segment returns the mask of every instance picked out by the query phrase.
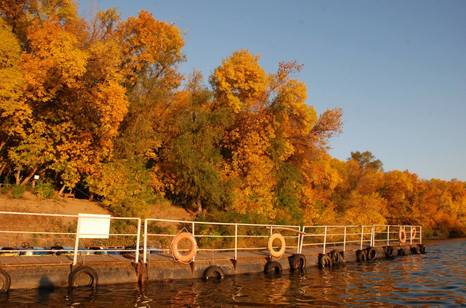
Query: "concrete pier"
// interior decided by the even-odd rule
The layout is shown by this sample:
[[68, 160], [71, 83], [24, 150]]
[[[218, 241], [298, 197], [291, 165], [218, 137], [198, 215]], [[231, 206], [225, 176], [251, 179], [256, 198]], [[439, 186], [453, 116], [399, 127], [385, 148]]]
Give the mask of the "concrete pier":
[[[137, 283], [141, 280], [146, 281], [153, 281], [202, 278], [207, 267], [214, 265], [219, 266], [226, 276], [233, 275], [263, 272], [265, 264], [269, 258], [267, 250], [261, 251], [240, 251], [235, 262], [233, 252], [210, 252], [202, 251], [197, 254], [194, 262], [187, 264], [175, 262], [171, 256], [162, 254], [152, 254], [148, 256], [146, 265], [133, 263], [131, 256], [126, 257], [119, 255], [95, 255], [79, 256], [77, 265], [72, 266], [73, 257], [65, 255], [25, 256], [0, 256], [0, 268], [9, 275], [11, 282], [10, 289], [20, 289], [68, 287], [68, 278], [72, 270], [80, 266], [86, 266], [92, 268], [98, 274], [98, 284], [103, 285], [123, 283]], [[302, 254], [306, 257], [306, 267], [318, 266], [318, 255], [323, 252], [321, 247], [303, 248]], [[289, 273], [290, 267], [288, 258], [293, 255], [293, 251], [288, 251], [279, 259], [273, 259], [281, 263], [283, 274]], [[356, 251], [360, 246], [348, 246], [345, 252], [345, 262], [356, 262]], [[374, 247], [376, 251], [376, 259], [385, 259], [383, 247]], [[407, 255], [411, 254], [410, 245], [402, 245], [403, 249]], [[399, 246], [393, 246], [395, 257]], [[329, 246], [327, 251], [332, 250]]]

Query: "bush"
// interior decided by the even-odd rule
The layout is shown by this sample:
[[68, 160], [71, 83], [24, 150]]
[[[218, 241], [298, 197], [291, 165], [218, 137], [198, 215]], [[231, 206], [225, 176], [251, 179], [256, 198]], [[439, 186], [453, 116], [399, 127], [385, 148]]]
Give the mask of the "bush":
[[17, 199], [21, 198], [24, 193], [26, 190], [26, 186], [24, 185], [16, 185], [16, 184], [12, 186], [12, 194], [13, 198]]
[[6, 194], [11, 190], [11, 186], [13, 185], [6, 183], [4, 183], [4, 184], [0, 186], [0, 190], [1, 194]]
[[52, 198], [54, 196], [55, 190], [53, 184], [45, 182], [41, 182], [37, 184], [34, 189], [34, 193], [41, 198], [48, 199]]

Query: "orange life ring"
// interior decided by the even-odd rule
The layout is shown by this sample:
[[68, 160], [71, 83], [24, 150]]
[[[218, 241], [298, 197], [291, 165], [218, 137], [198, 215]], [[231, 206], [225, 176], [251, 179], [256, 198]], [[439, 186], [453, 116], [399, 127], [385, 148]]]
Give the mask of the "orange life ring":
[[[197, 245], [196, 241], [194, 237], [191, 233], [187, 232], [182, 232], [178, 234], [172, 239], [171, 246], [170, 245], [172, 256], [178, 261], [184, 263], [191, 263], [196, 255], [197, 253]], [[189, 249], [187, 253], [181, 253], [179, 248], [178, 247], [179, 243], [183, 240], [187, 240], [191, 243], [191, 247]]]
[[411, 241], [416, 239], [417, 231], [416, 227], [411, 227], [411, 232], [410, 237], [411, 235]]
[[400, 227], [399, 234], [399, 240], [401, 244], [406, 243], [406, 234], [405, 227]]
[[[280, 258], [285, 252], [286, 248], [286, 244], [285, 239], [280, 233], [275, 233], [270, 236], [268, 242], [268, 250], [271, 256], [276, 258]], [[273, 246], [273, 243], [277, 238], [280, 242], [280, 246], [279, 250], [275, 250]]]

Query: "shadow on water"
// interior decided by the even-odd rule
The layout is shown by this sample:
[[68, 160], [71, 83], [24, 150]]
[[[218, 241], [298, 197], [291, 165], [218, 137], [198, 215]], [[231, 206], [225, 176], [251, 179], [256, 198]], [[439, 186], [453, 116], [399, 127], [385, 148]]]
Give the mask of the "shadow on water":
[[40, 287], [37, 291], [37, 298], [36, 302], [41, 303], [47, 303], [49, 300], [50, 295], [54, 292], [54, 286], [53, 284], [48, 277], [44, 276], [42, 276], [39, 281], [39, 285]]
[[196, 280], [147, 283], [143, 290], [139, 290], [136, 285], [101, 286], [94, 292], [78, 289], [69, 294], [65, 288], [45, 291], [23, 290], [10, 292], [8, 297], [0, 298], [1, 307], [17, 307], [22, 304], [58, 307], [64, 306], [111, 307], [117, 303], [118, 307], [221, 307], [321, 306], [426, 305], [444, 305], [457, 306], [466, 305], [466, 258], [464, 253], [466, 249], [466, 239], [434, 242], [430, 243], [427, 254], [410, 256], [391, 260], [360, 264], [352, 264], [329, 270], [319, 270], [315, 267], [306, 269], [304, 273], [286, 274], [271, 277], [260, 274], [256, 274], [226, 277], [222, 282]]

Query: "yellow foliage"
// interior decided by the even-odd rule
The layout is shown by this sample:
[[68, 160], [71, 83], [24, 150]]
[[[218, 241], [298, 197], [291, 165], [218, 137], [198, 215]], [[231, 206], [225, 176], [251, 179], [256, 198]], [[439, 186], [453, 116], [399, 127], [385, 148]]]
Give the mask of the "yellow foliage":
[[54, 98], [57, 92], [67, 88], [74, 89], [78, 89], [80, 84], [80, 79], [86, 71], [86, 66], [88, 57], [88, 53], [80, 48], [80, 43], [75, 35], [66, 31], [58, 24], [54, 22], [47, 21], [41, 24], [37, 23], [28, 30], [28, 39], [30, 51], [22, 55], [22, 69], [28, 73], [25, 77], [27, 88], [27, 97], [33, 101], [46, 102]]
[[123, 53], [124, 65], [124, 71], [129, 85], [133, 85], [141, 74], [149, 74], [160, 78], [164, 78], [166, 83], [172, 85], [178, 85], [182, 78], [170, 67], [184, 59], [181, 50], [184, 45], [184, 41], [180, 31], [176, 26], [155, 19], [152, 14], [146, 11], [141, 11], [137, 17], [130, 17], [120, 25], [117, 34], [121, 43], [121, 49]]
[[265, 72], [258, 63], [260, 57], [252, 55], [248, 50], [239, 50], [223, 61], [221, 65], [215, 70], [210, 79], [212, 85], [218, 101], [217, 104], [224, 104], [230, 108], [233, 112], [237, 113], [245, 109], [261, 106], [264, 102], [264, 95], [267, 89], [268, 79]]

